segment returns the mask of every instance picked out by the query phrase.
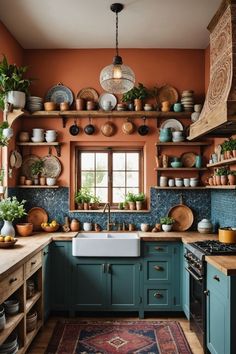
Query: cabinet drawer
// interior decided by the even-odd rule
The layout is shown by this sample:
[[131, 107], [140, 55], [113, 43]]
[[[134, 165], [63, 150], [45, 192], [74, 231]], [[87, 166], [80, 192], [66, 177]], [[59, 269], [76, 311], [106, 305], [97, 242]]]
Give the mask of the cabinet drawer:
[[145, 264], [145, 280], [148, 281], [159, 281], [157, 280], [165, 281], [169, 281], [170, 277], [170, 260], [165, 260], [161, 259], [163, 260], [154, 260], [146, 261]]
[[151, 255], [149, 256], [161, 255], [165, 254], [166, 255], [171, 255], [172, 250], [172, 246], [169, 244], [165, 244], [157, 242], [155, 243], [149, 242], [145, 242], [144, 245], [144, 255], [146, 256]]
[[228, 290], [227, 283], [228, 285], [228, 277], [221, 272], [217, 269], [209, 264], [207, 266], [207, 286], [209, 290], [212, 289], [216, 290], [216, 292], [220, 292], [223, 296], [227, 296]]
[[170, 300], [171, 298], [170, 289], [171, 288], [163, 286], [159, 286], [161, 287], [148, 287], [145, 289], [144, 306], [151, 309], [157, 308], [161, 309], [161, 308], [165, 309], [171, 307]]
[[13, 272], [5, 278], [0, 282], [0, 296], [1, 302], [5, 301], [8, 297], [22, 285], [23, 281], [23, 266], [22, 266]]
[[27, 279], [31, 274], [33, 274], [35, 270], [37, 270], [40, 265], [42, 265], [42, 259], [41, 252], [38, 252], [37, 254], [33, 256], [30, 260], [25, 263], [25, 275]]

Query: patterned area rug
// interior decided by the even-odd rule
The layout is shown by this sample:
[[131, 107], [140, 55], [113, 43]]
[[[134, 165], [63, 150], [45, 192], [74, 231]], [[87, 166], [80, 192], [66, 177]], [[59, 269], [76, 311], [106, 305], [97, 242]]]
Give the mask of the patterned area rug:
[[179, 323], [175, 321], [118, 321], [74, 321], [58, 322], [56, 325], [45, 354], [88, 354], [92, 353], [97, 354], [115, 354], [119, 353], [126, 354], [192, 354], [191, 350]]

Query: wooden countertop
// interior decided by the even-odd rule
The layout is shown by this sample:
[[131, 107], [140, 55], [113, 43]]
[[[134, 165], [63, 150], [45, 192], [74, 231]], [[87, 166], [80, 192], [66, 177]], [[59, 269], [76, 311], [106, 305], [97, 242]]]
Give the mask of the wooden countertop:
[[[52, 241], [71, 241], [77, 232], [71, 232], [67, 233], [59, 232], [53, 233], [38, 233], [29, 237], [19, 237], [18, 241], [12, 249], [0, 249], [0, 280], [14, 270], [31, 258], [35, 254], [41, 250]], [[217, 240], [217, 235], [207, 234], [201, 234], [197, 232], [160, 232], [156, 233], [148, 232], [138, 232], [141, 240], [149, 242], [151, 241], [176, 242], [190, 243], [191, 242], [206, 240], [208, 239]], [[236, 275], [236, 256], [207, 256], [205, 260], [227, 275]]]

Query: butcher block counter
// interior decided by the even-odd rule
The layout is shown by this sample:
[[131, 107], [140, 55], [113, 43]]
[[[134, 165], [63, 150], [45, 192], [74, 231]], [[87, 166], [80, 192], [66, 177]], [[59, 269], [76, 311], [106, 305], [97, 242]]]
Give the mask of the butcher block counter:
[[[18, 237], [18, 240], [14, 248], [8, 249], [0, 249], [0, 280], [14, 270], [26, 262], [51, 242], [54, 241], [71, 241], [77, 232], [71, 232], [67, 233], [59, 232], [53, 233], [38, 233], [29, 237]], [[207, 234], [201, 234], [197, 232], [160, 232], [156, 233], [146, 232], [139, 232], [139, 235], [142, 241], [149, 242], [159, 241], [166, 242], [183, 242], [184, 244], [192, 242], [200, 241], [209, 239], [213, 240], [217, 240], [217, 235]], [[227, 275], [236, 275], [236, 256], [207, 256], [205, 260]]]

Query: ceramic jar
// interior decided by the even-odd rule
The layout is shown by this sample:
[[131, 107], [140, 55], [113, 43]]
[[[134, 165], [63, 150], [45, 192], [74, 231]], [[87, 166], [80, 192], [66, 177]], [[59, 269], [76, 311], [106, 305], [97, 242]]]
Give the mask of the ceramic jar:
[[86, 231], [92, 231], [92, 223], [88, 222], [84, 222], [83, 225], [83, 230]]
[[45, 136], [45, 140], [48, 142], [55, 142], [57, 137], [57, 132], [54, 130], [46, 130]]
[[19, 141], [22, 142], [28, 142], [30, 139], [29, 132], [23, 131], [22, 130], [19, 134]]
[[31, 138], [33, 142], [43, 142], [44, 140], [44, 129], [36, 128], [35, 129], [34, 127], [33, 132], [32, 138]]
[[141, 223], [140, 227], [141, 231], [146, 232], [149, 230], [149, 224]]
[[162, 226], [162, 230], [165, 232], [170, 232], [172, 230], [172, 226], [174, 225], [170, 224], [170, 225], [165, 224], [160, 225]]
[[162, 104], [161, 111], [164, 112], [169, 112], [170, 110], [171, 105], [169, 101], [163, 101]]
[[168, 178], [165, 176], [160, 176], [160, 187], [166, 187], [168, 182]]
[[69, 103], [67, 102], [61, 102], [60, 105], [60, 111], [68, 111], [69, 109]]
[[160, 128], [160, 134], [159, 138], [160, 142], [170, 142], [172, 139], [172, 135], [171, 128]]
[[85, 100], [82, 98], [77, 98], [76, 101], [76, 110], [80, 111], [84, 110], [85, 104]]
[[182, 187], [183, 185], [183, 179], [181, 178], [175, 178], [175, 186], [178, 187]]
[[202, 234], [208, 233], [212, 233], [213, 227], [213, 226], [210, 220], [208, 219], [202, 219], [198, 224], [197, 228], [199, 233], [204, 233]]
[[80, 227], [80, 222], [78, 220], [74, 219], [73, 218], [70, 224], [70, 227], [71, 231], [79, 231]]
[[202, 156], [201, 155], [197, 155], [195, 159], [195, 167], [197, 168], [201, 168], [202, 166]]
[[181, 112], [182, 110], [182, 104], [180, 103], [175, 103], [173, 107], [174, 112]]

